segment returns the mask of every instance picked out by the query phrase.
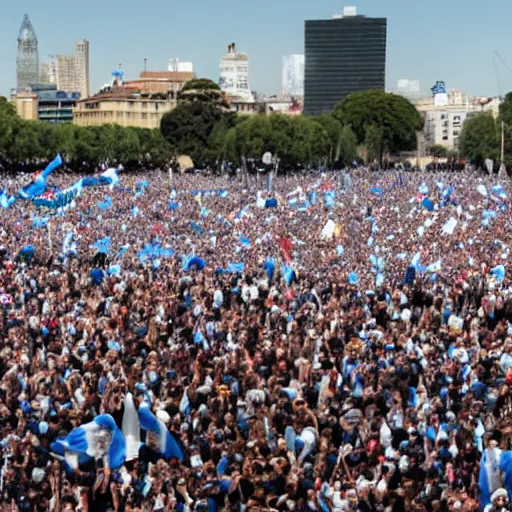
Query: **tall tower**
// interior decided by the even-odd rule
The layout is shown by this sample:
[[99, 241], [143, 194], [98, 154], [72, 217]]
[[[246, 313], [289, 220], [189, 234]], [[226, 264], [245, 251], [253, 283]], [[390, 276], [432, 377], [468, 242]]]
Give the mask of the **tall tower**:
[[56, 77], [57, 89], [68, 92], [73, 92], [77, 90], [75, 76], [75, 57], [70, 55], [57, 55], [56, 66]]
[[333, 19], [321, 20], [306, 20], [305, 25], [305, 80], [304, 115], [315, 115], [332, 111], [336, 104], [352, 93], [368, 90], [385, 90], [385, 82], [387, 33], [387, 20], [383, 18], [372, 18], [359, 15], [354, 7], [345, 7], [343, 15], [334, 15]]
[[82, 99], [89, 97], [89, 41], [85, 40], [76, 41], [75, 46], [75, 88], [80, 94]]
[[35, 32], [27, 14], [25, 14], [20, 28], [17, 46], [17, 89], [24, 89], [29, 87], [34, 84], [38, 83], [39, 79], [38, 41]]

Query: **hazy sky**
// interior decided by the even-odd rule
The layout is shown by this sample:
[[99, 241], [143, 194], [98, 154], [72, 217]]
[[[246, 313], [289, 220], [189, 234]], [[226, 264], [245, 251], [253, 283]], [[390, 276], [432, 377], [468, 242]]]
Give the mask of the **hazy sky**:
[[135, 78], [142, 69], [147, 57], [149, 70], [166, 70], [170, 58], [177, 57], [184, 61], [193, 61], [197, 75], [218, 80], [219, 59], [230, 42], [235, 41], [238, 49], [249, 54], [251, 88], [266, 93], [281, 92], [281, 55], [289, 53], [302, 53], [304, 44], [304, 20], [327, 18], [342, 11], [343, 5], [357, 5], [359, 13], [369, 16], [388, 18], [387, 89], [394, 89], [399, 78], [418, 78], [426, 91], [438, 80], [444, 80], [449, 88], [460, 88], [471, 94], [494, 95], [512, 90], [512, 72], [497, 60], [498, 81], [493, 63], [493, 52], [498, 51], [512, 69], [512, 34], [510, 27], [512, 16], [512, 2], [507, 0], [362, 0], [344, 3], [338, 0], [261, 0], [252, 2], [223, 0], [81, 0], [0, 0], [0, 95], [6, 95], [15, 84], [16, 41], [23, 14], [28, 13], [38, 37], [40, 62], [49, 55], [72, 53], [75, 39], [87, 38], [90, 42], [91, 91], [111, 80], [111, 71], [121, 62], [127, 78]]

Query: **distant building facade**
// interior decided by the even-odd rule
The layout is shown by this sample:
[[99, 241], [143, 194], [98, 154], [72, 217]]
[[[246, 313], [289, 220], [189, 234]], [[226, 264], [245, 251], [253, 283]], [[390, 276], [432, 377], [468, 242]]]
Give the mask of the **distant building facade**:
[[304, 54], [293, 54], [291, 55], [283, 56], [282, 83], [282, 92], [283, 96], [304, 97], [304, 82], [305, 62], [305, 58]]
[[32, 86], [31, 90], [26, 92], [17, 92], [11, 96], [11, 101], [15, 104], [17, 113], [22, 119], [29, 120], [37, 120], [49, 122], [54, 124], [61, 123], [71, 123], [73, 120], [73, 109], [80, 97], [79, 91], [70, 93], [57, 90], [56, 84], [39, 84]]
[[178, 60], [180, 59], [174, 58], [176, 59], [172, 59], [169, 61], [168, 72], [173, 72], [194, 73], [194, 67], [192, 62], [183, 62]]
[[325, 20], [306, 20], [305, 25], [305, 57], [304, 114], [314, 115], [332, 111], [336, 104], [351, 93], [367, 90], [385, 90], [385, 80], [387, 23], [386, 18], [373, 18], [357, 15], [355, 8], [345, 8], [344, 14]]
[[64, 91], [71, 91], [76, 89], [75, 68], [75, 60], [74, 56], [66, 55], [58, 55], [56, 62], [56, 76], [57, 88]]
[[228, 52], [220, 59], [220, 71], [219, 86], [225, 92], [226, 96], [246, 101], [250, 103], [254, 102], [254, 97], [250, 89], [249, 74], [249, 63], [247, 54], [237, 53], [235, 42], [228, 46]]
[[86, 39], [75, 42], [75, 51], [73, 55], [58, 55], [56, 59], [56, 78], [57, 88], [64, 91], [73, 92], [78, 91], [82, 97], [88, 97], [90, 93], [89, 84], [89, 43]]
[[139, 78], [130, 80], [124, 82], [124, 87], [136, 91], [143, 92], [168, 94], [172, 100], [176, 100], [179, 93], [185, 84], [187, 82], [195, 77], [194, 73], [187, 71], [183, 72], [177, 71], [158, 72], [154, 71], [141, 72]]
[[499, 98], [477, 97], [471, 97], [459, 90], [442, 90], [438, 87], [434, 87], [432, 97], [416, 101], [416, 108], [424, 116], [424, 127], [425, 141], [428, 148], [436, 145], [440, 145], [452, 150], [458, 150], [460, 137], [463, 125], [467, 118], [482, 112], [489, 112], [497, 119], [499, 112], [499, 106], [501, 102]]
[[40, 84], [56, 84], [57, 82], [56, 60], [53, 56], [47, 61], [46, 61], [41, 64], [40, 79]]
[[176, 107], [176, 101], [170, 99], [166, 94], [135, 93], [127, 89], [122, 89], [103, 93], [78, 101], [74, 113], [74, 124], [81, 126], [96, 126], [106, 124], [117, 124], [124, 127], [159, 128], [161, 120], [164, 114]]
[[403, 78], [398, 80], [395, 92], [397, 94], [404, 97], [410, 101], [415, 102], [419, 100], [422, 96], [420, 81], [416, 79], [411, 79]]
[[38, 120], [38, 97], [36, 94], [29, 91], [21, 91], [14, 93], [11, 97], [11, 101], [15, 106], [18, 116], [22, 119], [29, 121], [34, 121]]
[[80, 92], [81, 97], [85, 98], [89, 96], [90, 92], [89, 86], [90, 82], [89, 73], [89, 41], [84, 39], [76, 42], [75, 45], [75, 62], [76, 86], [74, 90]]
[[16, 63], [17, 83], [17, 89], [20, 91], [31, 87], [30, 86], [39, 82], [39, 66], [38, 41], [33, 27], [26, 13], [23, 19], [20, 29], [17, 44], [17, 59]]

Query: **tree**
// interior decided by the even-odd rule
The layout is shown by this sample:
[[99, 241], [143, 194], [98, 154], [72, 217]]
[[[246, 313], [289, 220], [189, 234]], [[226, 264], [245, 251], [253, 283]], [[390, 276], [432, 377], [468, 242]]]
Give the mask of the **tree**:
[[343, 126], [340, 137], [340, 156], [343, 161], [346, 165], [351, 165], [353, 161], [357, 158], [357, 138], [350, 126]]
[[259, 160], [265, 151], [269, 151], [273, 154], [278, 156], [282, 162], [291, 165], [312, 163], [317, 164], [329, 155], [330, 144], [327, 132], [319, 123], [310, 118], [306, 118], [301, 116], [293, 117], [277, 114], [269, 116], [250, 116], [239, 123], [226, 134], [224, 149], [227, 157], [231, 161], [240, 162], [242, 156]]
[[365, 127], [364, 146], [366, 153], [366, 158], [367, 162], [372, 162], [377, 159], [380, 159], [383, 153], [383, 138], [382, 129], [376, 125], [370, 124]]
[[505, 97], [504, 101], [501, 104], [499, 110], [499, 119], [500, 127], [503, 121], [504, 127], [504, 144], [505, 162], [509, 170], [512, 164], [512, 92], [509, 92]]
[[431, 156], [438, 158], [446, 158], [449, 154], [449, 149], [444, 146], [438, 144], [434, 144], [429, 148], [429, 152]]
[[177, 96], [180, 102], [201, 102], [214, 104], [220, 108], [227, 109], [229, 106], [223, 92], [217, 84], [211, 80], [202, 78], [203, 79], [194, 79], [187, 82]]
[[373, 126], [379, 129], [381, 133], [381, 138], [378, 158], [382, 160], [384, 152], [396, 153], [416, 149], [416, 133], [422, 129], [423, 122], [422, 117], [411, 102], [401, 96], [382, 91], [370, 90], [355, 93], [348, 96], [337, 105], [332, 115], [344, 125], [349, 125], [355, 133], [358, 143], [362, 144], [365, 140], [368, 126]]
[[460, 137], [460, 151], [463, 156], [476, 165], [482, 167], [486, 158], [488, 158], [496, 160], [499, 156], [499, 141], [497, 125], [491, 113], [481, 113], [467, 119], [463, 125]]
[[230, 129], [236, 126], [238, 122], [242, 121], [241, 116], [237, 116], [236, 112], [223, 112], [219, 121], [215, 123], [209, 137], [207, 146], [205, 149], [204, 157], [206, 161], [213, 162], [226, 159], [225, 142], [226, 136]]
[[222, 111], [212, 104], [197, 101], [197, 102], [184, 103], [180, 104], [174, 109], [163, 116], [161, 123], [161, 132], [164, 137], [170, 144], [177, 154], [187, 154], [191, 156], [194, 161], [202, 161], [207, 143], [215, 125], [222, 118]]
[[43, 152], [39, 143], [38, 136], [38, 128], [40, 123], [32, 121], [23, 121], [20, 123], [15, 125], [16, 129], [14, 133], [14, 145], [11, 151], [12, 160], [17, 163], [20, 162], [33, 162], [37, 159], [43, 157]]
[[329, 139], [330, 147], [329, 154], [331, 162], [336, 162], [340, 159], [341, 153], [341, 142], [342, 126], [340, 122], [329, 113], [325, 113], [320, 115], [311, 117], [311, 119], [315, 121], [321, 125], [327, 133]]
[[17, 116], [15, 108], [6, 98], [0, 96], [0, 159], [10, 159], [13, 155], [16, 134], [19, 133], [23, 121]]

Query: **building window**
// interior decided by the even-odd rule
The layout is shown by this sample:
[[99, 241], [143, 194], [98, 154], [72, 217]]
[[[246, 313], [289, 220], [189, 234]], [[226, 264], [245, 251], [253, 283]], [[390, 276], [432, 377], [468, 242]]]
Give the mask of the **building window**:
[[454, 130], [453, 133], [453, 137], [457, 137], [459, 136], [459, 132], [458, 130]]
[[442, 138], [443, 141], [447, 141], [448, 140], [448, 136], [446, 135], [445, 134]]
[[142, 113], [141, 116], [142, 114], [142, 118], [143, 120], [147, 119], [147, 113]]

